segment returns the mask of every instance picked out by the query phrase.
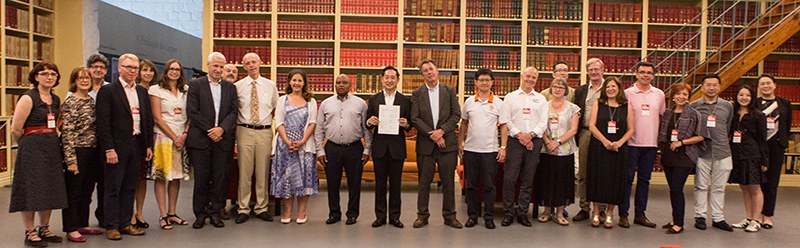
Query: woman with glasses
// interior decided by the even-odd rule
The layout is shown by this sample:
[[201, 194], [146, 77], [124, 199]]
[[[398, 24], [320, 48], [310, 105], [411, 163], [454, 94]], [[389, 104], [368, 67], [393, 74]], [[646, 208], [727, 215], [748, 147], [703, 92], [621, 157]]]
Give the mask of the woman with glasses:
[[[62, 209], [68, 207], [68, 203], [63, 171], [62, 151], [56, 131], [56, 124], [60, 111], [59, 97], [51, 92], [52, 88], [58, 85], [60, 78], [57, 65], [47, 62], [43, 62], [36, 65], [29, 74], [28, 79], [34, 87], [21, 96], [16, 105], [11, 125], [12, 139], [19, 141], [10, 201], [9, 212], [21, 212], [23, 222], [25, 230], [25, 244], [29, 246], [43, 247], [47, 246], [47, 242], [62, 242], [63, 238], [52, 233], [49, 228], [49, 221], [52, 209]], [[37, 228], [33, 224], [37, 213], [39, 220]]]
[[[131, 224], [139, 228], [148, 228], [149, 224], [144, 219], [142, 213], [145, 197], [146, 197], [147, 183], [146, 179], [150, 179], [147, 174], [151, 169], [152, 165], [152, 161], [142, 161], [142, 166], [139, 171], [140, 171], [139, 179], [136, 186], [135, 195], [135, 213], [132, 215]], [[151, 85], [155, 83], [153, 80], [157, 74], [156, 68], [153, 62], [147, 59], [143, 59], [140, 63], [138, 76], [136, 78], [136, 83], [147, 89], [151, 87]]]

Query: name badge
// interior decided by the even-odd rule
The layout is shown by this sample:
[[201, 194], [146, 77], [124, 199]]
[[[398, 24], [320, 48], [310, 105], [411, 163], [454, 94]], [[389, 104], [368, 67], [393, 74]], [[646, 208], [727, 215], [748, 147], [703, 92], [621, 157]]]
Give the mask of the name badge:
[[649, 104], [643, 104], [641, 105], [642, 111], [642, 117], [649, 117], [650, 115], [650, 108]]
[[530, 120], [531, 118], [531, 114], [532, 112], [530, 108], [522, 108], [522, 112], [524, 116], [522, 117], [526, 120]]
[[557, 117], [551, 117], [549, 121], [549, 129], [552, 131], [550, 132], [554, 132], [558, 129], [559, 119]]
[[767, 117], [767, 129], [775, 129], [776, 127], [776, 118], [774, 117]]
[[178, 107], [175, 107], [173, 110], [174, 114], [177, 115], [181, 115], [182, 113], [182, 108]]
[[617, 126], [616, 121], [608, 121], [607, 132], [610, 134], [616, 134], [617, 132]]
[[137, 122], [140, 121], [140, 108], [136, 107], [132, 107], [131, 109], [133, 120], [133, 121]]
[[716, 116], [714, 115], [709, 115], [707, 119], [707, 127], [712, 127], [710, 128], [716, 127]]
[[742, 137], [742, 132], [740, 131], [734, 131], [733, 136], [733, 143], [741, 143]]
[[670, 139], [671, 142], [675, 142], [678, 141], [678, 133], [679, 133], [677, 129], [672, 129]]
[[56, 121], [55, 114], [53, 113], [48, 113], [47, 116], [47, 124], [48, 128], [56, 128]]

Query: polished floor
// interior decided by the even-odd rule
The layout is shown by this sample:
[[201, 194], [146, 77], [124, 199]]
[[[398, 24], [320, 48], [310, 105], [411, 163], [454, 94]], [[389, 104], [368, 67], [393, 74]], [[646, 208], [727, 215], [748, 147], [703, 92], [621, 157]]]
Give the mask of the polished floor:
[[[677, 235], [667, 235], [660, 229], [652, 229], [636, 225], [626, 230], [617, 226], [612, 229], [592, 228], [587, 221], [575, 222], [566, 227], [551, 223], [536, 223], [531, 227], [524, 227], [518, 224], [507, 227], [500, 226], [501, 216], [496, 219], [497, 230], [485, 230], [482, 220], [475, 228], [457, 230], [443, 225], [440, 215], [441, 197], [439, 192], [434, 192], [431, 201], [431, 217], [429, 226], [419, 229], [410, 228], [416, 216], [416, 183], [404, 184], [402, 220], [407, 227], [400, 229], [388, 226], [373, 229], [370, 225], [375, 218], [373, 213], [374, 193], [372, 183], [364, 183], [361, 205], [361, 216], [356, 225], [348, 226], [341, 222], [328, 226], [324, 222], [327, 216], [327, 198], [324, 192], [311, 198], [309, 213], [310, 218], [307, 224], [281, 224], [277, 221], [270, 223], [254, 218], [243, 224], [235, 224], [232, 220], [226, 221], [226, 228], [219, 229], [206, 225], [205, 229], [195, 230], [188, 226], [176, 226], [174, 230], [160, 230], [157, 225], [158, 212], [150, 183], [144, 214], [151, 226], [143, 237], [124, 236], [121, 241], [111, 241], [102, 236], [90, 236], [85, 244], [69, 243], [53, 244], [49, 247], [143, 247], [148, 246], [171, 247], [386, 247], [410, 247], [422, 245], [428, 247], [510, 247], [514, 246], [537, 247], [658, 247], [675, 245], [685, 247], [792, 247], [796, 245], [800, 216], [796, 212], [800, 203], [800, 188], [785, 187], [780, 189], [775, 228], [755, 233], [747, 233], [741, 230], [730, 233], [711, 228], [705, 231], [698, 230], [688, 224], [684, 233]], [[0, 247], [23, 247], [23, 229], [19, 214], [8, 214], [8, 201], [11, 187], [0, 188]], [[651, 220], [661, 225], [670, 220], [670, 207], [667, 186], [652, 186], [647, 214]], [[741, 191], [732, 184], [727, 190], [725, 211], [728, 222], [737, 222], [744, 217]], [[190, 221], [194, 220], [191, 211], [191, 181], [182, 184], [178, 214]], [[51, 230], [61, 230], [61, 211], [54, 211], [51, 220]], [[457, 203], [458, 218], [462, 223], [466, 221], [466, 205]], [[571, 214], [577, 213], [577, 203], [567, 208]], [[692, 215], [687, 212], [686, 223], [691, 224]], [[693, 200], [690, 194], [686, 205], [693, 206]], [[463, 203], [463, 196], [457, 193], [456, 200]], [[499, 217], [501, 209], [498, 204], [497, 211]], [[686, 192], [691, 194], [691, 188], [687, 187]], [[346, 194], [343, 190], [342, 197], [346, 200]], [[92, 219], [92, 224], [96, 226], [96, 220]]]

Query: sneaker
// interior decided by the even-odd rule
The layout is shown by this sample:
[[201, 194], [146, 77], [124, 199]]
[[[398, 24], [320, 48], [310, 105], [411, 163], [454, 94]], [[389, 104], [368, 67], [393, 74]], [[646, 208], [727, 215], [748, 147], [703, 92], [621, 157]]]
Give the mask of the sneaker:
[[738, 223], [732, 224], [731, 227], [739, 229], [743, 229], [747, 228], [749, 224], [752, 221], [749, 219], [744, 219]]
[[759, 222], [755, 220], [751, 220], [750, 222], [745, 229], [746, 232], [758, 232], [761, 228], [761, 226]]

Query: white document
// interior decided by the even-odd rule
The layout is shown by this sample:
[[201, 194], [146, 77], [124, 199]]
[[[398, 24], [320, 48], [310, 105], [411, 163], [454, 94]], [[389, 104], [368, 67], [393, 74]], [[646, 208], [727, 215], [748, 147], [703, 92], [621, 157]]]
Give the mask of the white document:
[[394, 105], [379, 105], [379, 115], [378, 117], [380, 121], [378, 127], [378, 134], [396, 135], [399, 134], [400, 106]]

